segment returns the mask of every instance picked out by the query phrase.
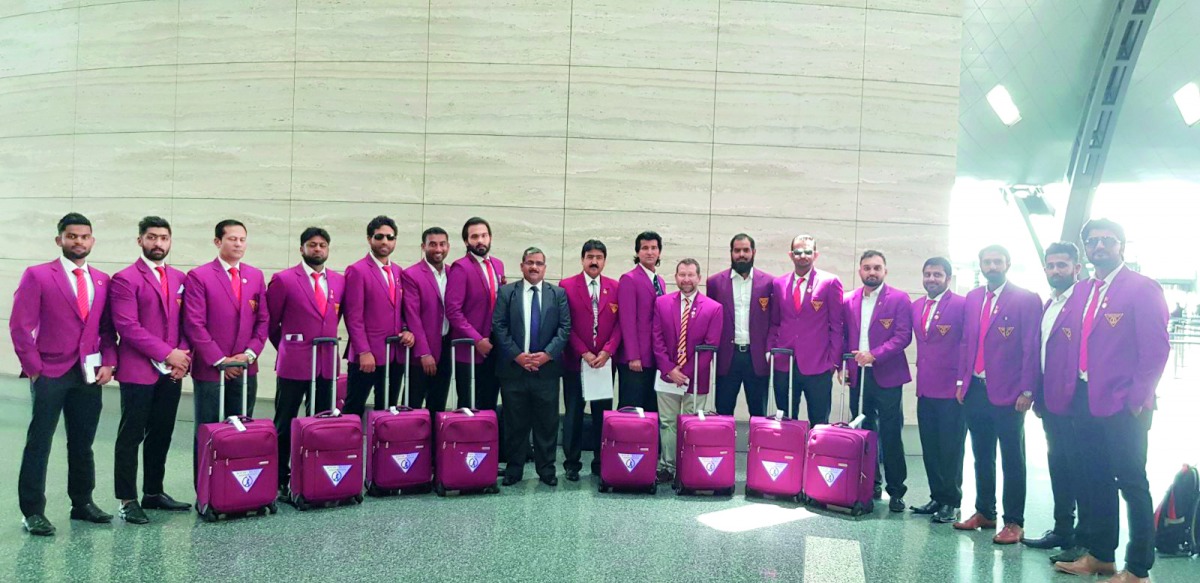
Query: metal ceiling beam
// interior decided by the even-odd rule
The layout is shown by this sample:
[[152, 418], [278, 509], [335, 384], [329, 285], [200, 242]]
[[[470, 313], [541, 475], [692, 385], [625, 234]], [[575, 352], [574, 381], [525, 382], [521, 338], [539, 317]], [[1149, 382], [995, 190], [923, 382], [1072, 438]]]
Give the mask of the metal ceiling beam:
[[1084, 114], [1074, 145], [1067, 176], [1071, 190], [1063, 219], [1062, 240], [1081, 242], [1080, 231], [1085, 221], [1089, 218], [1096, 189], [1099, 185], [1116, 126], [1116, 121], [1132, 78], [1132, 73], [1148, 33], [1153, 16], [1160, 4], [1159, 0], [1118, 0], [1089, 93]]

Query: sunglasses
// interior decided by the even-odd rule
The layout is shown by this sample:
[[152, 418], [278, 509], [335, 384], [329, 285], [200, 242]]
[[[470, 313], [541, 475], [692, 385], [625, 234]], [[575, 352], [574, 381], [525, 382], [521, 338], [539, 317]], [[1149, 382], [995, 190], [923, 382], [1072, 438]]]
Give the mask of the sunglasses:
[[1094, 248], [1102, 243], [1105, 247], [1110, 248], [1115, 247], [1119, 242], [1117, 238], [1110, 236], [1103, 236], [1101, 237], [1091, 237], [1085, 240], [1085, 246], [1089, 248]]
[[375, 234], [372, 238], [376, 241], [381, 241], [385, 240], [389, 241], [393, 241], [397, 238], [395, 235], [379, 234]]
[[815, 254], [815, 250], [800, 249], [796, 249], [791, 252], [793, 256], [798, 257], [807, 256], [811, 256]]

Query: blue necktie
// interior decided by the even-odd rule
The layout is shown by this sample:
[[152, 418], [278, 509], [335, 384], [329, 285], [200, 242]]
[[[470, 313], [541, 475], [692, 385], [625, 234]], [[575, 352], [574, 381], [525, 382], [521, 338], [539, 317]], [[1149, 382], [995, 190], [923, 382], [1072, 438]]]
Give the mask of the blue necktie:
[[539, 328], [540, 328], [540, 303], [539, 298], [540, 296], [538, 287], [531, 287], [533, 294], [531, 302], [530, 314], [529, 337], [529, 353], [541, 352]]
[[659, 278], [656, 276], [652, 278], [654, 286], [656, 296], [663, 296], [664, 292], [660, 284]]

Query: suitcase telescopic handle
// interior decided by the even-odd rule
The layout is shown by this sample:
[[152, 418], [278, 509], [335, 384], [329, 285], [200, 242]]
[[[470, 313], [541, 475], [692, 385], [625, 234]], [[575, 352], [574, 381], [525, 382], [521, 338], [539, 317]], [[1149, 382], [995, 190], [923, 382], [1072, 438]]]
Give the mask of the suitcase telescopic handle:
[[232, 361], [226, 360], [217, 365], [219, 376], [219, 409], [218, 418], [225, 418], [225, 383], [224, 372], [228, 369], [235, 369], [239, 368], [243, 369], [243, 374], [239, 375], [242, 406], [240, 414], [245, 416], [248, 410], [247, 396], [245, 388], [246, 384], [246, 375], [248, 370], [249, 364], [245, 362]]
[[[392, 346], [402, 340], [399, 335], [388, 336], [385, 341], [384, 385], [387, 393], [391, 392], [390, 364], [392, 357]], [[408, 383], [408, 376], [411, 365], [410, 361], [411, 347], [406, 347], [405, 369], [402, 387], [398, 404], [402, 407], [406, 406], [407, 401]]]
[[459, 338], [451, 341], [452, 351], [452, 355], [457, 355], [457, 347], [465, 345], [469, 347], [469, 399], [467, 404], [464, 408], [461, 403], [457, 403], [457, 390], [456, 393], [456, 402], [457, 408], [470, 410], [474, 406], [475, 400], [475, 341], [469, 338]]
[[771, 388], [770, 395], [768, 399], [771, 403], [772, 407], [775, 411], [775, 417], [780, 418], [779, 411], [775, 397], [778, 388], [774, 386], [775, 370], [775, 361], [776, 357], [783, 355], [788, 357], [788, 366], [787, 383], [785, 387], [786, 401], [787, 410], [781, 417], [790, 418], [793, 416], [792, 409], [792, 391], [794, 360], [794, 350], [786, 348], [774, 348], [770, 350]]
[[695, 347], [695, 359], [692, 382], [692, 391], [693, 409], [703, 420], [704, 412], [699, 410], [696, 405], [698, 398], [700, 363], [700, 353], [711, 353], [709, 382], [711, 391], [715, 394], [715, 390], [716, 356], [719, 347], [712, 345], [702, 344]]
[[[850, 389], [849, 382], [844, 387], [842, 406], [843, 411], [841, 416], [842, 422], [847, 424], [848, 426], [856, 428], [860, 426], [865, 417], [861, 415], [853, 420], [847, 421], [849, 414], [847, 404], [849, 399]], [[849, 367], [848, 363], [854, 361], [854, 353], [847, 352], [842, 355], [843, 361], [843, 370], [846, 375], [849, 371]], [[865, 384], [865, 373], [862, 369], [867, 367], [858, 367], [858, 379], [859, 383], [860, 399], [863, 397], [863, 391]]]
[[330, 391], [331, 397], [331, 411], [338, 412], [336, 400], [336, 388], [337, 380], [340, 374], [340, 361], [337, 350], [340, 340], [336, 337], [317, 337], [312, 339], [312, 373], [308, 406], [309, 417], [316, 414], [317, 358], [320, 346], [333, 345], [332, 355], [333, 371], [331, 377]]

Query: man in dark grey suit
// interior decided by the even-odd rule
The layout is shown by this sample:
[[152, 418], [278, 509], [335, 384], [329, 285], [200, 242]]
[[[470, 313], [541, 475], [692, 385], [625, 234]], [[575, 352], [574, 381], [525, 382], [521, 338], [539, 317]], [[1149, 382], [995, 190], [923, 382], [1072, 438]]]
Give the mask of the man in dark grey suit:
[[556, 486], [555, 465], [559, 418], [559, 381], [563, 371], [562, 358], [570, 334], [570, 314], [565, 293], [560, 287], [543, 283], [546, 265], [544, 252], [532, 246], [523, 253], [521, 268], [523, 280], [500, 287], [493, 316], [492, 335], [500, 356], [497, 362], [497, 375], [501, 383], [502, 411], [505, 436], [501, 447], [507, 461], [502, 484], [508, 487], [522, 480], [523, 466], [529, 454], [530, 430], [533, 435], [533, 455], [539, 479], [546, 485]]

